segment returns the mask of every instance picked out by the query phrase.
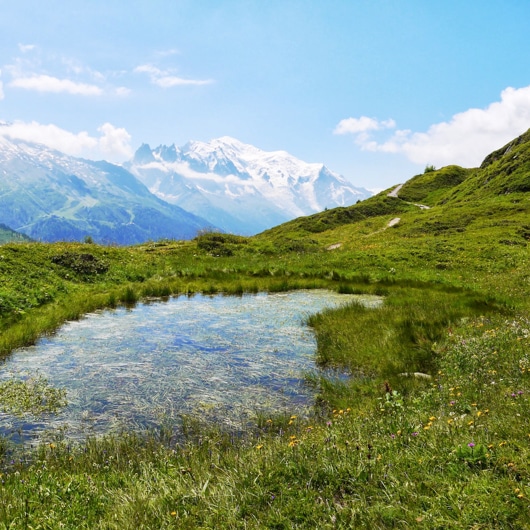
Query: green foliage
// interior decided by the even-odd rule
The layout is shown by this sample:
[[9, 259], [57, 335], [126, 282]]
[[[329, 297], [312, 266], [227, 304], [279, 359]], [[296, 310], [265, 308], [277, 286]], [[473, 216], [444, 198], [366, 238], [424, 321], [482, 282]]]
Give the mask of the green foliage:
[[287, 237], [292, 238], [294, 234], [298, 237], [309, 234], [316, 234], [339, 227], [343, 225], [356, 223], [370, 218], [382, 216], [397, 215], [407, 211], [411, 210], [411, 207], [402, 201], [389, 197], [385, 194], [380, 194], [348, 207], [341, 207], [329, 210], [306, 217], [301, 217], [272, 229], [266, 231], [262, 234], [257, 236], [258, 240], [264, 237], [275, 240], [282, 237]]
[[108, 271], [109, 264], [103, 260], [89, 253], [64, 252], [51, 258], [52, 263], [59, 265], [72, 271], [77, 274], [84, 276], [88, 276], [98, 274], [102, 274]]
[[49, 385], [47, 380], [39, 375], [23, 378], [21, 379], [10, 379], [0, 383], [0, 407], [4, 413], [19, 416], [29, 415], [38, 416], [45, 413], [54, 413], [66, 405], [66, 395], [64, 390], [55, 388]]
[[447, 191], [453, 188], [462, 182], [470, 175], [471, 171], [458, 166], [452, 165], [437, 170], [432, 166], [428, 166], [422, 175], [418, 175], [409, 180], [404, 184], [399, 193], [399, 197], [404, 200], [416, 203], [421, 203], [432, 206], [444, 197]]
[[228, 234], [212, 232], [203, 232], [196, 237], [195, 240], [199, 249], [207, 252], [211, 255], [216, 257], [223, 256], [232, 256], [235, 250], [238, 246], [247, 244], [247, 238]]

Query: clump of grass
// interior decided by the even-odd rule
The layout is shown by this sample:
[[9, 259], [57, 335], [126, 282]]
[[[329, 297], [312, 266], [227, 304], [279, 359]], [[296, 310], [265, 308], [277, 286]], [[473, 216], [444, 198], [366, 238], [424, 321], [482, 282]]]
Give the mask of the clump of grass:
[[9, 379], [0, 383], [0, 406], [3, 412], [8, 414], [17, 416], [30, 415], [36, 416], [47, 413], [54, 413], [66, 405], [66, 391], [52, 387], [45, 378], [38, 374], [18, 379]]

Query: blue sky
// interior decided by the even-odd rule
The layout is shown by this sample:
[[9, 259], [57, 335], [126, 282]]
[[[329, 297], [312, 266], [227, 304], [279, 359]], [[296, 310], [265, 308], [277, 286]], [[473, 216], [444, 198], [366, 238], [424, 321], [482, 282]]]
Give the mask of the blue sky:
[[144, 142], [153, 146], [231, 136], [266, 150], [284, 150], [308, 162], [322, 162], [354, 183], [369, 188], [385, 188], [404, 181], [433, 163], [437, 168], [453, 162], [467, 167], [479, 165], [485, 155], [530, 128], [530, 54], [528, 50], [529, 1], [525, 0], [278, 0], [127, 0], [46, 0], [0, 0], [0, 121], [7, 122], [0, 134], [42, 142], [73, 155], [123, 162]]

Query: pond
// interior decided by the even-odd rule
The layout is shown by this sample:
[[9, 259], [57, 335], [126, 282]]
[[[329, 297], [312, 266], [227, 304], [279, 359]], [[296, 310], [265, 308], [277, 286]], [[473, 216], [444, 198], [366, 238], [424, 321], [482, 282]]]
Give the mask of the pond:
[[[52, 385], [66, 390], [68, 405], [58, 413], [41, 418], [17, 418], [4, 414], [0, 414], [0, 433], [19, 441], [44, 439], [52, 433], [63, 432], [68, 438], [83, 439], [87, 436], [127, 430], [157, 429], [162, 425], [178, 425], [184, 414], [214, 421], [232, 429], [239, 428], [258, 414], [268, 414], [272, 412], [301, 413], [311, 405], [314, 396], [304, 381], [304, 374], [316, 370], [314, 359], [316, 344], [312, 331], [304, 323], [308, 315], [358, 299], [355, 295], [344, 295], [322, 290], [235, 296], [185, 296], [137, 304], [133, 309], [120, 308], [88, 314], [80, 320], [67, 323], [52, 336], [43, 338], [34, 346], [16, 350], [3, 364], [0, 377], [4, 379], [11, 377], [23, 378], [39, 373]], [[361, 297], [367, 305], [378, 304], [377, 297]]]

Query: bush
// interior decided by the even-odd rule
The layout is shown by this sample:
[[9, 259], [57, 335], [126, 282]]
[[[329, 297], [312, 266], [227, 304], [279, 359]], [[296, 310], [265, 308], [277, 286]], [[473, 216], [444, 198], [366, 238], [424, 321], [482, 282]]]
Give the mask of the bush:
[[88, 276], [98, 274], [102, 274], [108, 271], [109, 265], [107, 262], [89, 253], [79, 253], [67, 251], [61, 254], [53, 256], [51, 259], [53, 263], [69, 269], [82, 276]]

